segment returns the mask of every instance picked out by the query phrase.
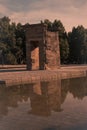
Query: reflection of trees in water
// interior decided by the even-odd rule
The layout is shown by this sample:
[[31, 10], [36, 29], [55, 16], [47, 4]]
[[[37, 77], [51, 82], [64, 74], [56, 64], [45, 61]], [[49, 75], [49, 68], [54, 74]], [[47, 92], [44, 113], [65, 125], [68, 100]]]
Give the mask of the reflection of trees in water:
[[64, 102], [64, 100], [66, 97], [68, 92], [72, 93], [74, 98], [83, 99], [86, 95], [87, 97], [87, 79], [85, 77], [81, 78], [83, 77], [79, 78], [75, 78], [71, 79], [62, 80], [61, 91], [62, 102]]
[[73, 94], [74, 98], [83, 99], [86, 95], [87, 97], [87, 79], [85, 78], [78, 78], [70, 80], [70, 84], [69, 91]]
[[17, 103], [22, 102], [27, 102], [30, 97], [31, 109], [31, 111], [29, 111], [29, 114], [32, 114], [42, 116], [50, 116], [52, 111], [59, 112], [61, 111], [61, 105], [65, 100], [68, 93], [68, 92], [72, 93], [74, 98], [77, 97], [78, 99], [82, 99], [83, 97], [87, 95], [87, 82], [86, 78], [78, 78], [76, 79], [72, 79], [62, 80], [62, 83], [60, 79], [57, 81], [44, 82], [40, 82], [33, 84], [31, 84], [23, 86], [19, 86], [7, 87], [7, 88], [2, 86], [1, 88], [0, 86], [0, 118], [2, 114], [3, 115], [7, 115], [9, 106], [10, 107], [18, 107], [19, 104]]
[[[4, 87], [0, 87], [0, 116], [3, 115], [7, 115], [8, 110], [7, 107], [7, 101], [6, 100], [7, 96], [4, 92], [5, 87], [4, 89]], [[5, 100], [4, 101], [4, 99], [5, 99]]]
[[63, 79], [65, 80], [61, 80], [61, 103], [63, 103], [64, 102], [68, 92], [69, 91], [70, 79]]
[[18, 102], [27, 101], [29, 96], [30, 89], [31, 88], [26, 86], [24, 87], [20, 86], [10, 87], [2, 87], [4, 86], [0, 87], [0, 114], [2, 115], [6, 115], [8, 112], [8, 107], [18, 107]]

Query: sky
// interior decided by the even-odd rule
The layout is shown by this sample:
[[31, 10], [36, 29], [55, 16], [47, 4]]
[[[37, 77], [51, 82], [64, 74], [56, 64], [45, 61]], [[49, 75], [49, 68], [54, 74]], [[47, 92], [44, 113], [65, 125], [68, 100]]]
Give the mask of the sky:
[[13, 22], [17, 22], [15, 23], [21, 22], [22, 24], [29, 23], [31, 24], [38, 23], [42, 20], [47, 19], [48, 19], [53, 22], [55, 19], [60, 20], [63, 24], [67, 32], [72, 30], [72, 27], [77, 27], [79, 25], [83, 25], [86, 29], [87, 27], [87, 0], [0, 0], [0, 18], [2, 18], [4, 16], [8, 16], [11, 20]]

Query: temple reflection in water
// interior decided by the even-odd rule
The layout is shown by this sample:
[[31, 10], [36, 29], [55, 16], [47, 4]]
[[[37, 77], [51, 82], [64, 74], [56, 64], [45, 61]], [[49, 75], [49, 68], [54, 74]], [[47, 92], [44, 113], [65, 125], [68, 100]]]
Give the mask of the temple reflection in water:
[[[50, 116], [54, 110], [54, 112], [59, 112], [63, 111], [62, 106], [66, 98], [68, 92], [72, 93], [73, 97], [81, 100], [82, 99], [86, 96], [87, 96], [87, 82], [86, 78], [78, 78], [76, 79], [72, 79], [62, 80], [60, 79], [56, 81], [44, 82], [38, 82], [34, 84], [32, 84], [21, 86], [15, 86], [9, 87], [1, 86], [0, 89], [0, 118], [7, 115], [8, 113], [9, 108], [17, 108], [19, 105], [19, 101], [20, 103], [29, 102], [30, 106], [28, 112], [28, 114], [31, 114], [41, 116]], [[84, 85], [83, 83], [84, 81]]]

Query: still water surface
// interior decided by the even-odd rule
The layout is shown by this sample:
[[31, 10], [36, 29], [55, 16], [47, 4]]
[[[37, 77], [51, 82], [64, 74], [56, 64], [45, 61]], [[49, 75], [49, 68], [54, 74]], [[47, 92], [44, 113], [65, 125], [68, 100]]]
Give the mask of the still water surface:
[[54, 81], [46, 82], [39, 82], [32, 84], [19, 86], [13, 87], [15, 86], [10, 87], [6, 87], [0, 86], [0, 130], [87, 130], [87, 78], [77, 78], [75, 79], [71, 79]]

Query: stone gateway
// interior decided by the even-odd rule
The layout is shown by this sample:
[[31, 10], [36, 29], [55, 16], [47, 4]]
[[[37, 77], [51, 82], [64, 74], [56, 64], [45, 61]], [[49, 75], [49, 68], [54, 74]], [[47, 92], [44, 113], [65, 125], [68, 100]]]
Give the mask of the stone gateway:
[[29, 25], [29, 26], [26, 30], [26, 52], [27, 68], [29, 70], [37, 70], [54, 69], [58, 69], [60, 66], [60, 58], [59, 43], [58, 32], [51, 32], [47, 30], [47, 26], [41, 23], [42, 24], [35, 24]]

